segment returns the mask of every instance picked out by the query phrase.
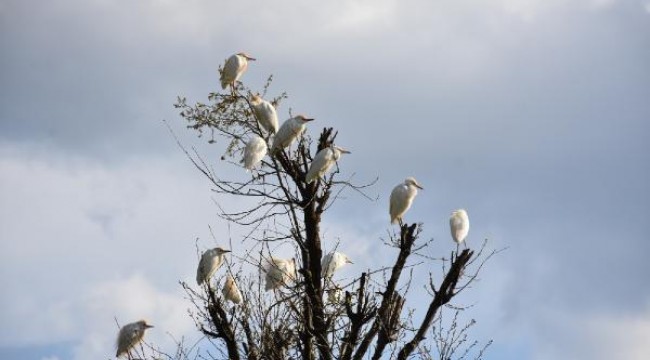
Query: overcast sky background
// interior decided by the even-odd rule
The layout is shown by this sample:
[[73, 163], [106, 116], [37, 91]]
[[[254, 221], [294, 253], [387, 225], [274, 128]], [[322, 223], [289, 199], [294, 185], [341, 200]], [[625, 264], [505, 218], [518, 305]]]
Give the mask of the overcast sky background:
[[171, 350], [170, 334], [197, 339], [178, 280], [192, 281], [196, 266], [195, 238], [203, 249], [214, 245], [208, 226], [212, 227], [220, 245], [230, 236], [225, 224], [217, 218], [207, 182], [184, 157], [161, 120], [166, 119], [185, 144], [200, 146], [217, 168], [233, 176], [245, 176], [242, 170], [218, 161], [219, 147], [201, 146], [172, 106], [178, 94], [200, 102], [218, 87], [217, 66], [233, 52], [246, 51], [257, 58], [243, 78], [249, 87], [260, 88], [269, 74], [276, 76], [270, 94], [290, 93], [277, 111], [284, 120], [290, 110], [315, 116], [311, 135], [328, 125], [339, 129], [338, 143], [354, 152], [342, 160], [340, 167], [362, 181], [380, 177], [371, 193], [380, 197], [375, 203], [350, 193], [327, 214], [325, 227], [326, 247], [341, 239], [341, 249], [355, 260], [340, 276], [352, 276], [376, 259], [388, 262], [395, 254], [375, 245], [388, 229], [387, 201], [390, 190], [407, 176], [415, 176], [424, 186], [406, 220], [425, 222], [424, 238], [436, 238], [432, 254], [445, 254], [452, 248], [447, 221], [450, 211], [463, 206], [471, 215], [470, 247], [489, 237], [492, 248], [510, 247], [490, 263], [477, 286], [466, 295], [478, 324], [472, 334], [478, 341], [495, 340], [486, 359], [650, 359], [650, 188], [650, 0], [263, 1], [79, 0], [25, 1], [0, 0], [0, 347], [1, 359], [105, 359], [114, 355], [115, 323], [146, 318], [156, 326], [147, 337]]

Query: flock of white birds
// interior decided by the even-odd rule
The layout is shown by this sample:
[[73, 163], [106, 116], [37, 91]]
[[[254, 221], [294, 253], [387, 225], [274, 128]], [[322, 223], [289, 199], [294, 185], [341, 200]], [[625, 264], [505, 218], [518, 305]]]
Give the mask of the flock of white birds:
[[[252, 95], [249, 101], [260, 128], [268, 134], [268, 139], [273, 138], [270, 154], [288, 147], [305, 131], [307, 122], [314, 120], [303, 115], [298, 115], [287, 120], [279, 128], [276, 109], [271, 103], [263, 99], [258, 95]], [[404, 181], [395, 187], [390, 194], [389, 209], [391, 224], [403, 224], [403, 217], [409, 209], [422, 186], [412, 177], [407, 177]], [[274, 290], [287, 285], [296, 279], [296, 266], [295, 259], [284, 259], [272, 257], [262, 267], [265, 277], [265, 290]], [[333, 144], [318, 152], [310, 165], [305, 182], [310, 183], [324, 176], [340, 158], [342, 154], [349, 154], [350, 152]], [[220, 76], [221, 87], [225, 90], [229, 85], [234, 93], [236, 84], [248, 67], [248, 61], [255, 61], [254, 57], [242, 52], [231, 56], [227, 59]], [[203, 252], [199, 262], [196, 279], [198, 285], [210, 286], [211, 278], [224, 262], [224, 254], [231, 251], [217, 247]], [[153, 327], [143, 320], [125, 325], [120, 329], [117, 340], [117, 357], [125, 355], [142, 340], [146, 329]], [[246, 142], [243, 161], [245, 169], [252, 170], [257, 167], [268, 153], [267, 140], [255, 134]], [[458, 246], [465, 241], [469, 231], [469, 219], [466, 210], [460, 209], [452, 211], [449, 221], [452, 238]], [[335, 272], [347, 264], [352, 262], [347, 255], [337, 251], [332, 251], [321, 258], [322, 278], [330, 280]], [[234, 304], [242, 303], [242, 295], [232, 275], [228, 274], [222, 290], [224, 298]], [[342, 290], [336, 287], [328, 292], [328, 301], [337, 303], [341, 298]]]

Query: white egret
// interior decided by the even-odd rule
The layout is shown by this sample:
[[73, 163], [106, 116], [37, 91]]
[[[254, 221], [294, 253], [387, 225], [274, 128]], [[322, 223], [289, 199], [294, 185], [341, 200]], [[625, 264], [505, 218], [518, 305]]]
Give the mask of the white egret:
[[306, 123], [315, 119], [307, 118], [303, 115], [298, 115], [285, 121], [279, 129], [274, 138], [272, 149], [272, 153], [277, 150], [285, 148], [291, 145], [292, 142], [303, 133], [306, 127]]
[[235, 84], [246, 70], [248, 66], [248, 61], [253, 61], [257, 60], [244, 52], [240, 52], [231, 56], [226, 60], [225, 64], [221, 73], [220, 80], [222, 89], [226, 89], [229, 84], [234, 91]]
[[459, 209], [452, 212], [449, 220], [451, 233], [453, 240], [459, 245], [464, 242], [468, 234], [470, 225], [468, 215], [465, 209]]
[[247, 143], [245, 147], [243, 160], [244, 166], [247, 170], [251, 170], [257, 166], [261, 161], [267, 153], [268, 149], [267, 145], [264, 139], [256, 135], [254, 135]]
[[410, 207], [417, 193], [417, 189], [423, 189], [412, 176], [405, 179], [404, 183], [397, 185], [392, 191], [390, 197], [390, 206], [389, 211], [391, 219], [391, 224], [395, 224], [397, 222], [402, 223], [402, 217]]
[[215, 247], [217, 248], [210, 249], [204, 252], [201, 257], [197, 270], [196, 282], [200, 285], [209, 280], [211, 277], [222, 264], [224, 261], [223, 254], [230, 252], [230, 250], [226, 250], [219, 247]]
[[254, 114], [262, 129], [271, 134], [275, 134], [278, 130], [278, 119], [276, 110], [274, 106], [269, 102], [263, 99], [258, 95], [253, 95], [250, 101]]
[[295, 259], [283, 259], [272, 257], [269, 262], [265, 267], [264, 270], [266, 272], [265, 283], [266, 281], [265, 290], [275, 289], [281, 286], [287, 285], [291, 281], [295, 280]]
[[333, 251], [323, 257], [321, 263], [321, 273], [323, 278], [328, 278], [332, 276], [334, 272], [342, 267], [347, 264], [352, 264], [352, 262], [347, 255], [337, 251]]
[[242, 303], [242, 295], [238, 287], [235, 282], [234, 278], [230, 275], [228, 275], [225, 282], [222, 292], [224, 297], [228, 300], [236, 304]]
[[143, 339], [145, 330], [154, 326], [147, 324], [145, 320], [141, 320], [139, 321], [127, 324], [121, 328], [118, 334], [117, 341], [116, 340], [117, 350], [116, 357], [119, 357], [127, 353]]
[[332, 144], [332, 145], [318, 152], [310, 165], [308, 172], [306, 176], [306, 182], [310, 183], [316, 179], [325, 175], [334, 164], [338, 161], [342, 154], [348, 154], [351, 152], [339, 147]]

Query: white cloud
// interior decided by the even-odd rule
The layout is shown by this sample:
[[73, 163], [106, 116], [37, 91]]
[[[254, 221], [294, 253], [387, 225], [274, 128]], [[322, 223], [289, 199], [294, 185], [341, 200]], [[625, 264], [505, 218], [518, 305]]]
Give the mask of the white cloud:
[[[39, 24], [48, 21], [63, 36], [78, 35], [78, 27], [87, 28], [94, 36], [105, 40], [106, 46], [115, 47], [109, 51], [128, 51], [131, 59], [150, 63], [149, 57], [159, 44], [164, 47], [193, 45], [206, 49], [204, 55], [214, 59], [215, 66], [232, 51], [245, 50], [265, 60], [282, 58], [284, 64], [297, 65], [322, 61], [326, 65], [320, 70], [345, 75], [337, 70], [342, 65], [351, 70], [378, 73], [378, 64], [395, 64], [396, 71], [412, 76], [414, 68], [429, 68], [420, 64], [441, 61], [446, 73], [469, 76], [478, 74], [495, 60], [500, 42], [518, 38], [518, 28], [526, 25], [511, 21], [512, 17], [527, 22], [546, 17], [552, 18], [557, 13], [571, 7], [586, 7], [593, 3], [608, 3], [613, 0], [579, 0], [578, 5], [566, 0], [516, 0], [436, 2], [416, 0], [401, 2], [392, 0], [372, 1], [333, 1], [325, 3], [299, 3], [284, 0], [270, 4], [258, 1], [214, 2], [199, 0], [181, 2], [154, 0], [136, 2], [100, 1], [80, 3], [68, 0], [31, 15]], [[261, 71], [265, 75], [275, 69], [265, 68], [261, 61], [248, 71]], [[71, 8], [77, 16], [73, 20], [67, 19]], [[400, 70], [401, 61], [407, 61], [404, 69]], [[114, 27], [115, 22], [122, 24], [119, 28]]]
[[615, 313], [604, 313], [584, 314], [577, 310], [571, 312], [549, 311], [541, 322], [545, 324], [542, 328], [537, 328], [537, 333], [533, 334], [534, 359], [583, 359], [604, 360], [613, 359], [640, 360], [647, 359], [650, 352], [650, 344], [647, 340], [650, 329], [650, 306], [637, 312]]
[[591, 6], [597, 9], [605, 9], [610, 7], [614, 5], [617, 1], [618, 0], [591, 0]]
[[556, 13], [576, 9], [605, 9], [610, 7], [615, 4], [617, 0], [531, 0], [497, 0], [489, 4], [498, 4], [505, 13], [519, 18], [527, 22], [532, 22], [546, 16], [551, 16]]
[[650, 342], [648, 342], [648, 337], [650, 333], [650, 305], [644, 311], [637, 313], [629, 313], [621, 315], [616, 314], [598, 315], [586, 322], [585, 327], [588, 338], [588, 343], [594, 344], [598, 344], [589, 356], [583, 357], [597, 360], [601, 359], [603, 360], [616, 358], [632, 360], [640, 360], [647, 359], [650, 354]]
[[[112, 316], [116, 314], [122, 323], [145, 317], [160, 325], [161, 333], [188, 330], [181, 318], [186, 318], [184, 311], [187, 307], [176, 281], [191, 279], [195, 268], [195, 237], [202, 236], [201, 246], [210, 245], [207, 226], [211, 225], [219, 232], [221, 224], [212, 224], [215, 208], [210, 199], [207, 184], [183, 158], [171, 157], [164, 159], [132, 159], [118, 165], [99, 163], [83, 157], [66, 155], [40, 148], [36, 145], [32, 148], [3, 144], [0, 148], [0, 243], [2, 258], [0, 265], [0, 281], [3, 291], [0, 315], [3, 319], [0, 345], [22, 346], [70, 341], [83, 341], [79, 353], [106, 348], [106, 344], [112, 345], [115, 330]], [[111, 330], [107, 341], [105, 332], [98, 333], [97, 329]], [[39, 321], [24, 321], [33, 318], [36, 313]]]
[[201, 337], [195, 332], [194, 324], [187, 314], [188, 304], [180, 291], [165, 292], [155, 288], [150, 281], [146, 279], [140, 274], [136, 274], [123, 280], [105, 282], [91, 288], [81, 301], [84, 316], [83, 335], [79, 345], [74, 348], [75, 359], [100, 358], [114, 352], [114, 343], [118, 328], [113, 319], [114, 315], [121, 325], [142, 319], [146, 319], [148, 323], [153, 324], [154, 328], [147, 332], [146, 341], [157, 347], [169, 351], [173, 351], [175, 344], [168, 334], [172, 334], [177, 338], [184, 336], [195, 338]]

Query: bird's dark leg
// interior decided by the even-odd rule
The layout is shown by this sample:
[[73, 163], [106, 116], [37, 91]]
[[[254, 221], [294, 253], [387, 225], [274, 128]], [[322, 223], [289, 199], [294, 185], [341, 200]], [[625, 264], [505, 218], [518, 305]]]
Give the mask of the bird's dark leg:
[[211, 284], [211, 278], [209, 278], [208, 280], [207, 278], [205, 285], [206, 283], [206, 289], [207, 287], [208, 294], [212, 294], [213, 292], [213, 290]]

